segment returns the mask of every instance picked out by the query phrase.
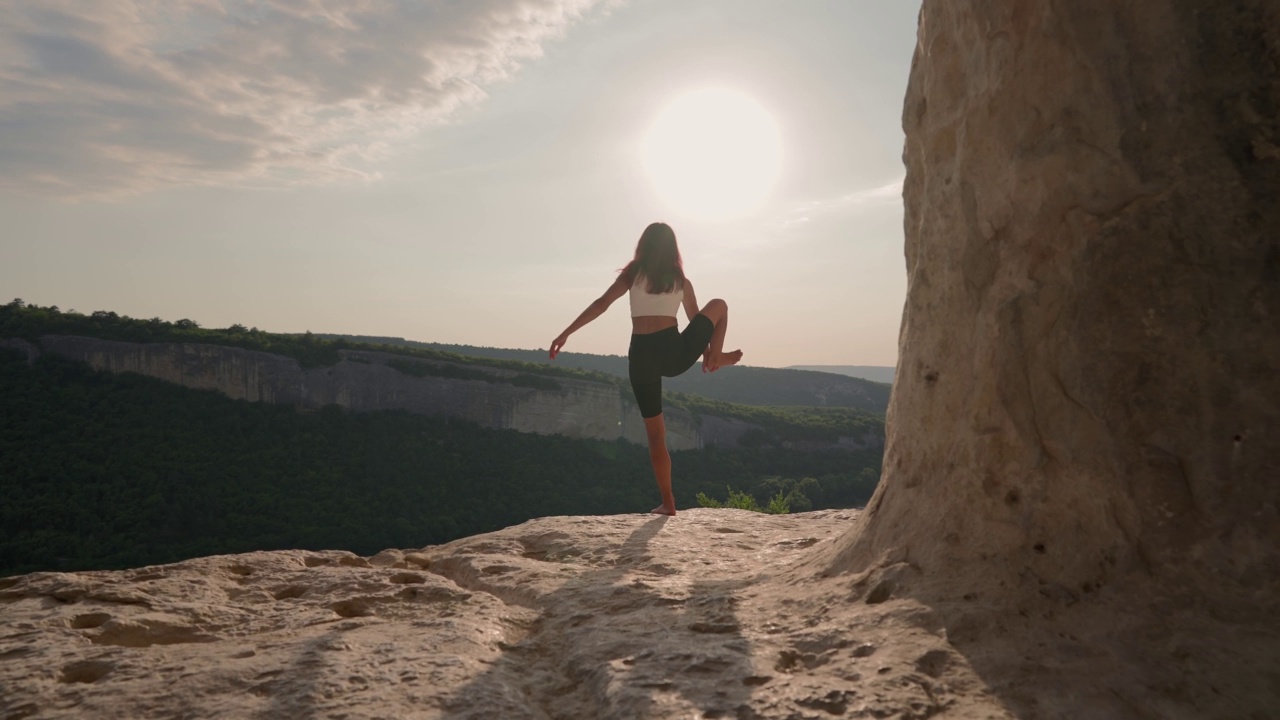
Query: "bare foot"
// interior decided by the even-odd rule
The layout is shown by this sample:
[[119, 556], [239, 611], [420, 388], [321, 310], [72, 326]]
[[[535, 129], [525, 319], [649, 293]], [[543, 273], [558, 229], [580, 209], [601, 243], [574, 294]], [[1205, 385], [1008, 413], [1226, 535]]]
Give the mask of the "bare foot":
[[714, 372], [723, 367], [737, 364], [741, 359], [743, 355], [742, 350], [735, 350], [730, 352], [716, 355], [709, 353], [704, 353], [703, 372]]
[[651, 510], [651, 514], [674, 516], [676, 515], [676, 509], [663, 504]]

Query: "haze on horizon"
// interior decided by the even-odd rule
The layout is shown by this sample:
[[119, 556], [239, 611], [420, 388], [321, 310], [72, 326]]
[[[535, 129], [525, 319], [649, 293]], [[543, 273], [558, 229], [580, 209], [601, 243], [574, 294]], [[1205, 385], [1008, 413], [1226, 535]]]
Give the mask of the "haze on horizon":
[[[730, 345], [744, 349], [746, 365], [895, 365], [904, 290], [900, 109], [915, 38], [916, 6], [889, 0], [775, 2], [768, 0], [478, 0], [468, 3], [316, 0], [180, 0], [159, 4], [137, 0], [0, 2], [0, 292], [44, 306], [196, 321], [206, 327], [255, 326], [269, 331], [362, 334], [481, 346], [540, 349], [610, 283], [647, 223], [661, 219], [673, 225], [701, 301], [721, 296], [731, 304]], [[630, 325], [625, 300], [569, 341], [568, 352], [624, 354]]]

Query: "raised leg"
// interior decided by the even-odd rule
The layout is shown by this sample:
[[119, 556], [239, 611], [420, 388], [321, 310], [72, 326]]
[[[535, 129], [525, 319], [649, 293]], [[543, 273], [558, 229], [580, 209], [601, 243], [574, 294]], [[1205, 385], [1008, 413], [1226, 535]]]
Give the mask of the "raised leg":
[[708, 347], [703, 356], [703, 372], [714, 372], [721, 367], [738, 363], [742, 357], [742, 351], [737, 349], [726, 353], [723, 349], [727, 330], [728, 316], [727, 303], [721, 299], [717, 298], [708, 302], [700, 312], [708, 317], [713, 323], [714, 327], [712, 336]]
[[644, 419], [648, 442], [650, 457], [655, 477], [662, 499], [662, 504], [650, 512], [655, 514], [676, 515], [676, 506], [672, 491], [671, 468], [671, 461], [665, 440], [665, 423], [662, 413], [654, 417]]

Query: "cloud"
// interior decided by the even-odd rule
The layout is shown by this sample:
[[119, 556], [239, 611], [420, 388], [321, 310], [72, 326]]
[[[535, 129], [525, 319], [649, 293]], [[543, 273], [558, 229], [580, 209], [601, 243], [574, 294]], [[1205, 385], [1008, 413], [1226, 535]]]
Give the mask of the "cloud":
[[69, 197], [137, 192], [165, 185], [212, 183], [281, 185], [376, 178], [376, 163], [400, 140], [485, 97], [484, 87], [505, 79], [603, 0], [41, 0], [0, 0], [0, 188]]
[[861, 210], [874, 207], [882, 207], [895, 204], [901, 204], [904, 178], [900, 177], [894, 181], [881, 186], [854, 191], [834, 198], [805, 202], [793, 208], [789, 216], [780, 223], [785, 227], [811, 222], [813, 218], [835, 213]]

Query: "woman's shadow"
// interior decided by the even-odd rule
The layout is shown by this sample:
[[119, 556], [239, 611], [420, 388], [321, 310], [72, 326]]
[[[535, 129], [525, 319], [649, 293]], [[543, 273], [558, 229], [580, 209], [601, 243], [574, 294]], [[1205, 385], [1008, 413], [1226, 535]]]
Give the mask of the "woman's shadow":
[[452, 693], [446, 703], [446, 718], [467, 719], [652, 718], [696, 715], [705, 718], [755, 718], [748, 702], [753, 688], [764, 679], [753, 675], [749, 643], [743, 635], [735, 612], [736, 592], [749, 583], [738, 575], [734, 579], [692, 578], [695, 567], [678, 570], [663, 564], [648, 547], [670, 518], [658, 517], [645, 522], [626, 539], [616, 555], [573, 577], [555, 591], [537, 599], [539, 614], [525, 638], [509, 646], [489, 670]]

